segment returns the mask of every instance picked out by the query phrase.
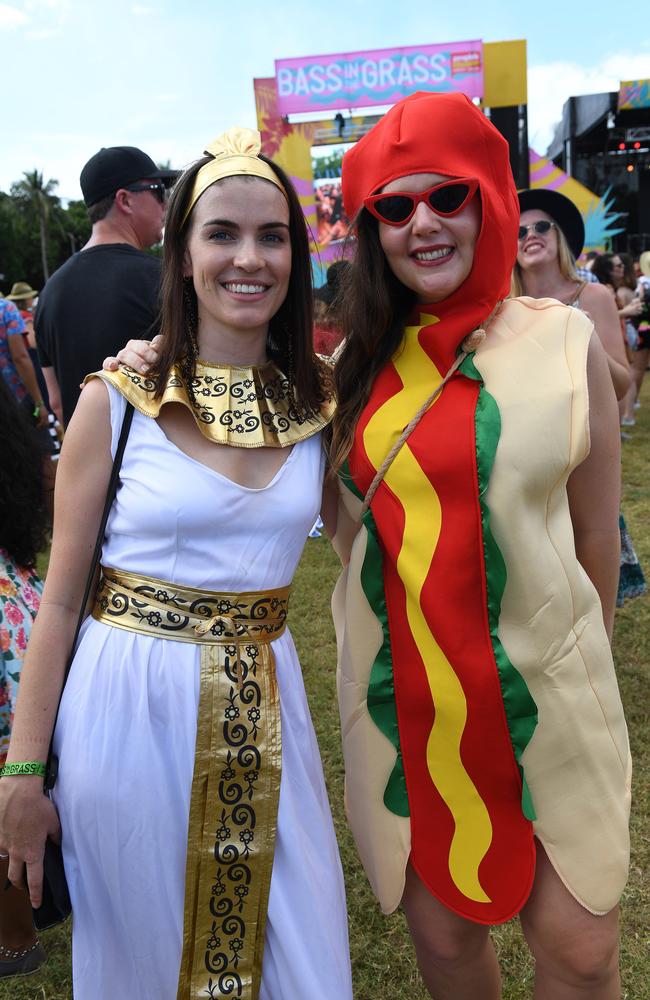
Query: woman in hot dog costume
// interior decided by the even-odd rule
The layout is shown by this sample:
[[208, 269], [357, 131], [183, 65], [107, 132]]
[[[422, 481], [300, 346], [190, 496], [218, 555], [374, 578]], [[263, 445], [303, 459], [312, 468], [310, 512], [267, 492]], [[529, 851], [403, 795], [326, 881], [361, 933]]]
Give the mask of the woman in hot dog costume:
[[[346, 213], [355, 221], [357, 243], [344, 301], [348, 338], [336, 369], [338, 409], [333, 426], [332, 459], [341, 493], [335, 545], [346, 565], [333, 599], [339, 647], [339, 687], [347, 781], [347, 813], [366, 872], [385, 912], [404, 906], [426, 985], [435, 1000], [500, 997], [499, 971], [488, 928], [518, 914], [536, 962], [535, 998], [611, 1000], [619, 996], [617, 906], [627, 875], [630, 762], [626, 729], [610, 649], [618, 567], [619, 440], [616, 403], [604, 354], [587, 316], [549, 299], [507, 299], [517, 247], [519, 208], [505, 141], [478, 109], [462, 95], [417, 94], [400, 102], [345, 156], [342, 175]], [[385, 461], [411, 421], [414, 426], [389, 464]]]

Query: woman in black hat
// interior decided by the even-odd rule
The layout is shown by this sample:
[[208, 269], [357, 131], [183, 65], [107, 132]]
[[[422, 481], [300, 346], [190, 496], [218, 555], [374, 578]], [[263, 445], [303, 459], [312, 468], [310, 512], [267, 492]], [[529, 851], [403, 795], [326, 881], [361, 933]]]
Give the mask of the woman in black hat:
[[[575, 261], [582, 250], [584, 239], [584, 226], [581, 214], [572, 201], [557, 192], [546, 189], [529, 189], [518, 193], [520, 207], [519, 250], [513, 274], [512, 290], [514, 295], [529, 295], [534, 298], [555, 298], [588, 314], [605, 350], [617, 399], [624, 399], [630, 387], [631, 374], [626, 355], [620, 318], [613, 290], [604, 283], [594, 284], [581, 281], [576, 272]], [[638, 596], [646, 591], [643, 573], [621, 514], [619, 520], [622, 550], [617, 601], [620, 608], [628, 597]]]
[[526, 295], [536, 298], [552, 298], [588, 313], [606, 352], [612, 381], [618, 400], [624, 397], [630, 385], [630, 374], [615, 303], [607, 289], [599, 285], [581, 281], [576, 272], [576, 259], [582, 251], [584, 240], [584, 224], [578, 208], [564, 195], [552, 190], [537, 188], [519, 192], [520, 218], [518, 255], [513, 274], [513, 295]]

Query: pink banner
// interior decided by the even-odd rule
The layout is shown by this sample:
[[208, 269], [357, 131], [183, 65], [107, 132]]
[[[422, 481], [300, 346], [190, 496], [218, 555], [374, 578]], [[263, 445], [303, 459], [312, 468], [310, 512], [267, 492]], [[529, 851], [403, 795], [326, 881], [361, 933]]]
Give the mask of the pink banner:
[[483, 94], [483, 62], [482, 41], [469, 41], [279, 60], [275, 62], [279, 112], [283, 115], [305, 112], [325, 113], [340, 109], [389, 105], [419, 90], [443, 92], [456, 91], [464, 93], [471, 98], [481, 98]]

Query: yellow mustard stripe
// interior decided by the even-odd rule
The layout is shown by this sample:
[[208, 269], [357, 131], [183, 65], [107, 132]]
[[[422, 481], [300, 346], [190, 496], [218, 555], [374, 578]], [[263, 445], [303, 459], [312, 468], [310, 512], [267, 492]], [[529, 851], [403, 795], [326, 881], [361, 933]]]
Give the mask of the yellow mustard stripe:
[[[386, 483], [401, 502], [405, 515], [404, 535], [397, 563], [397, 571], [405, 587], [408, 623], [424, 663], [436, 717], [427, 743], [427, 766], [433, 783], [452, 814], [455, 826], [449, 853], [449, 870], [455, 885], [468, 898], [478, 902], [490, 902], [479, 881], [478, 869], [492, 841], [492, 826], [488, 811], [464, 766], [460, 754], [460, 744], [467, 717], [467, 702], [457, 676], [432, 634], [421, 606], [420, 597], [439, 538], [442, 524], [442, 512], [438, 495], [412, 453], [407, 442], [386, 474]], [[378, 468], [392, 443], [442, 376], [418, 342], [420, 326], [406, 328], [404, 343], [392, 361], [403, 384], [402, 390], [386, 402], [371, 418], [364, 433], [364, 445], [371, 462]], [[428, 325], [433, 317], [422, 317]]]

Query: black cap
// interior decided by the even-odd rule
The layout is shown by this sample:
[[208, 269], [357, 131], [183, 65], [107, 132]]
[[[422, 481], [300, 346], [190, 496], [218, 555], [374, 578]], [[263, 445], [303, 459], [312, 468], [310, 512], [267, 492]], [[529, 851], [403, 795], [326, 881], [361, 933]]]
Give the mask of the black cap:
[[518, 195], [521, 212], [533, 209], [537, 209], [546, 213], [555, 221], [562, 231], [573, 254], [576, 259], [580, 256], [584, 245], [585, 233], [584, 221], [578, 208], [570, 199], [556, 191], [544, 188], [536, 188], [519, 191]]
[[152, 159], [138, 147], [124, 146], [101, 148], [83, 167], [80, 177], [80, 184], [85, 202], [88, 207], [120, 189], [145, 178], [160, 179], [171, 182], [177, 175], [179, 171], [169, 170], [160, 170]]
[[348, 260], [339, 260], [334, 262], [328, 267], [326, 275], [327, 280], [326, 284], [314, 290], [314, 297], [324, 302], [327, 306], [331, 305], [339, 293], [343, 274], [350, 265]]

